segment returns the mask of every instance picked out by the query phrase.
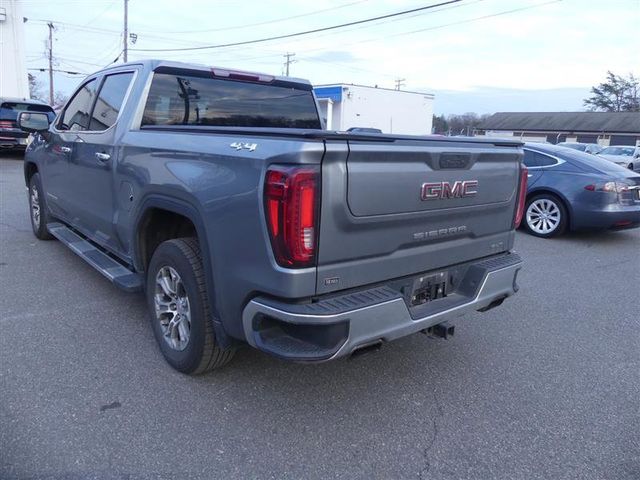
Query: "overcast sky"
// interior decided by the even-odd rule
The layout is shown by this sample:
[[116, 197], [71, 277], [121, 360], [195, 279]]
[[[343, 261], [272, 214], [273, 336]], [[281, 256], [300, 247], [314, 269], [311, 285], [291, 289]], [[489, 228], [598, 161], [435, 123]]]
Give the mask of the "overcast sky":
[[[404, 89], [434, 93], [436, 113], [490, 112], [509, 110], [582, 110], [582, 100], [591, 86], [603, 80], [608, 69], [620, 74], [640, 74], [640, 0], [469, 0], [429, 10], [332, 31], [250, 45], [195, 51], [167, 52], [135, 51], [139, 49], [181, 48], [238, 42], [314, 29], [439, 3], [444, 0], [318, 0], [311, 2], [276, 0], [268, 1], [194, 0], [129, 0], [129, 30], [137, 35], [136, 45], [130, 45], [129, 59], [162, 58], [282, 74], [285, 52], [295, 52], [296, 63], [291, 65], [291, 75], [310, 79], [314, 84], [353, 83], [393, 88], [395, 79], [404, 78]], [[23, 15], [29, 19], [25, 26], [28, 67], [47, 67], [44, 51], [48, 32], [45, 21], [52, 21], [56, 27], [54, 49], [58, 69], [89, 73], [112, 62], [122, 52], [123, 0], [20, 0]], [[56, 89], [68, 94], [82, 77], [56, 74]], [[46, 74], [38, 74], [45, 88], [48, 82]]]

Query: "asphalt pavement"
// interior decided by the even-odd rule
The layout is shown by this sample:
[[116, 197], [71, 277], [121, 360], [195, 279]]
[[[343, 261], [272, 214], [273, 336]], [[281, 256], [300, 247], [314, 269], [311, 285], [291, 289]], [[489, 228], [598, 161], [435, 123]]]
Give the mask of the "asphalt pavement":
[[542, 240], [518, 232], [516, 247], [527, 263], [519, 278], [521, 291], [499, 308], [458, 319], [453, 340], [436, 340], [419, 334], [385, 345], [380, 351], [353, 359], [317, 365], [290, 364], [246, 348], [223, 370], [195, 378], [176, 373], [165, 363], [154, 341], [142, 295], [122, 293], [57, 241], [39, 242], [31, 233], [21, 162], [6, 155], [0, 160], [0, 479], [227, 479], [238, 478], [275, 479], [640, 479], [640, 231], [571, 234], [558, 239]]

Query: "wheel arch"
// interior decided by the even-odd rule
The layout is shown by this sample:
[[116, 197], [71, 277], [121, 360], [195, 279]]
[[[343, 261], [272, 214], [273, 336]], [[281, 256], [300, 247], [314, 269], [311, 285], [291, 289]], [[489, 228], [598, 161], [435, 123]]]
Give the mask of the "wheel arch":
[[[137, 271], [145, 272], [152, 253], [145, 250], [147, 247], [143, 245], [146, 224], [151, 216], [160, 212], [165, 212], [171, 215], [176, 215], [187, 219], [192, 225], [199, 244], [205, 273], [207, 294], [210, 304], [214, 329], [219, 343], [223, 346], [231, 345], [232, 341], [225, 331], [216, 306], [213, 267], [207, 232], [198, 209], [192, 204], [184, 200], [157, 194], [151, 194], [142, 200], [135, 216], [134, 228], [132, 232], [133, 262]], [[164, 239], [177, 238], [177, 236]]]
[[36, 163], [32, 161], [25, 161], [24, 164], [24, 174], [25, 184], [28, 188], [32, 177], [35, 173], [38, 173], [38, 168]]

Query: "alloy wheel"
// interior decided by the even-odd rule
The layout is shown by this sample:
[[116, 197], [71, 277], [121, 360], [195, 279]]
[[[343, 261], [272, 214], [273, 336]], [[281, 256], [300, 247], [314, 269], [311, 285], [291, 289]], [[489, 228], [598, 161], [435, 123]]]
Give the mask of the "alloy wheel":
[[31, 214], [34, 226], [37, 230], [40, 226], [40, 221], [41, 217], [40, 210], [39, 197], [38, 190], [35, 184], [31, 186], [30, 198], [31, 210]]
[[160, 325], [164, 340], [172, 349], [182, 351], [188, 346], [191, 330], [191, 315], [189, 299], [183, 282], [176, 270], [169, 266], [164, 266], [157, 272], [155, 287], [155, 310], [156, 318]]
[[531, 203], [528, 208], [526, 214], [526, 219], [528, 227], [534, 232], [541, 235], [549, 235], [555, 231], [560, 223], [561, 219], [561, 211], [557, 204], [553, 201], [547, 198], [541, 198]]

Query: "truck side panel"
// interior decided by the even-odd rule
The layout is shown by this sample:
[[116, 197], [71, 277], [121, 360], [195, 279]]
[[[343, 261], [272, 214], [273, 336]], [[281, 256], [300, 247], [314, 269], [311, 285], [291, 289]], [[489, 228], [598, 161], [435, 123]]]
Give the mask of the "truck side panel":
[[[254, 292], [290, 298], [308, 297], [315, 294], [316, 268], [292, 270], [279, 267], [274, 260], [264, 219], [262, 185], [266, 169], [272, 164], [302, 163], [319, 164], [324, 153], [324, 143], [320, 141], [303, 141], [292, 139], [242, 136], [193, 134], [180, 132], [130, 131], [123, 138], [116, 181], [121, 185], [127, 184], [119, 200], [120, 210], [117, 227], [118, 235], [125, 240], [131, 255], [135, 244], [136, 219], [140, 216], [139, 206], [150, 196], [174, 198], [192, 205], [199, 213], [206, 232], [209, 254], [212, 265], [215, 306], [227, 332], [234, 337], [242, 339], [244, 334], [240, 322], [242, 306]], [[254, 151], [231, 149], [230, 144], [238, 141], [258, 144]], [[135, 199], [130, 203], [129, 194]]]

